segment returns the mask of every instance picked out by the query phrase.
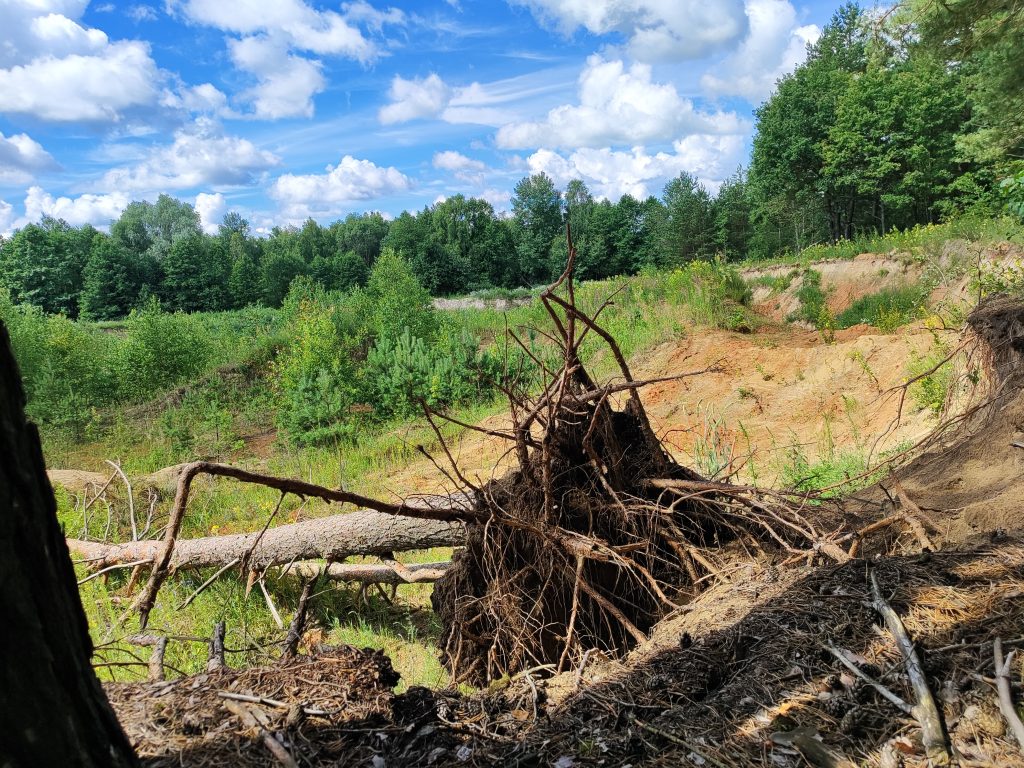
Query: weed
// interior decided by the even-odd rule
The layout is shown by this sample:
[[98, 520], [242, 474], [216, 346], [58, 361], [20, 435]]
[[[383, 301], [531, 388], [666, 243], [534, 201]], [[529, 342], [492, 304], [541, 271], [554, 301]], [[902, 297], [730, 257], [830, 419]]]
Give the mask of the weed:
[[848, 308], [835, 318], [836, 328], [846, 328], [862, 323], [874, 326], [884, 333], [890, 333], [918, 317], [924, 311], [927, 294], [920, 286], [903, 286], [894, 288], [888, 288], [859, 298]]

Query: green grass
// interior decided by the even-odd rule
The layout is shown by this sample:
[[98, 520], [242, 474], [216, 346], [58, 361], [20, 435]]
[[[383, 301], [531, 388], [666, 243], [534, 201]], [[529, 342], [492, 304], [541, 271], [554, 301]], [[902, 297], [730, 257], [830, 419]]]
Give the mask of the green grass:
[[1005, 241], [1024, 243], [1024, 226], [1020, 221], [1008, 216], [996, 218], [967, 217], [940, 224], [919, 225], [905, 231], [893, 231], [883, 235], [873, 233], [860, 235], [852, 239], [829, 244], [814, 244], [796, 253], [789, 252], [774, 258], [758, 260], [750, 259], [739, 264], [744, 268], [757, 268], [774, 265], [790, 264], [806, 266], [817, 261], [840, 260], [850, 260], [863, 253], [894, 254], [902, 258], [924, 258], [929, 255], [939, 255], [944, 244], [951, 240], [963, 240], [984, 244]]
[[925, 307], [927, 292], [923, 286], [909, 285], [885, 289], [861, 297], [835, 318], [835, 327], [840, 329], [863, 323], [875, 326], [885, 333], [889, 333], [919, 317]]

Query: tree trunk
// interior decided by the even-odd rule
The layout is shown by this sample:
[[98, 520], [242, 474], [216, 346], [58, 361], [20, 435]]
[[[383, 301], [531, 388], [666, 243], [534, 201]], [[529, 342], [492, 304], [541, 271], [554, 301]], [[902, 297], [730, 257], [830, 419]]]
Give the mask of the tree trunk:
[[5, 623], [0, 635], [0, 766], [134, 766], [138, 762], [90, 665], [92, 646], [67, 547], [57, 521], [55, 499], [45, 471], [38, 431], [24, 416], [24, 394], [6, 330], [0, 322], [0, 615]]
[[[466, 531], [463, 524], [401, 517], [367, 510], [359, 511], [270, 528], [261, 536], [255, 532], [190, 539], [180, 539], [175, 543], [170, 565], [172, 570], [221, 566], [252, 553], [247, 559], [248, 567], [255, 570], [296, 561], [321, 558], [339, 561], [354, 555], [380, 555], [393, 552], [464, 544]], [[152, 559], [162, 551], [163, 541], [154, 540], [109, 544], [68, 539], [67, 544], [75, 555], [90, 561], [91, 568], [100, 568]]]

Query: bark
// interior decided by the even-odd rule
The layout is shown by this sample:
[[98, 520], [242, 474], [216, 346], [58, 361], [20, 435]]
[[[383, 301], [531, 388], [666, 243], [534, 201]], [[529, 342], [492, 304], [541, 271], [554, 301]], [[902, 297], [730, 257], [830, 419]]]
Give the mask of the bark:
[[0, 765], [15, 768], [23, 766], [137, 766], [136, 758], [90, 665], [92, 650], [86, 618], [79, 599], [74, 572], [57, 518], [55, 500], [46, 472], [37, 429], [24, 416], [25, 398], [6, 330], [0, 323], [0, 577], [0, 613], [5, 623], [0, 635], [0, 724]]
[[[452, 566], [448, 561], [429, 563], [411, 564], [396, 568], [389, 565], [369, 563], [361, 564], [345, 564], [333, 563], [324, 571], [323, 578], [332, 581], [395, 585], [415, 583], [428, 583], [436, 581]], [[315, 576], [324, 568], [320, 563], [298, 562], [288, 568], [288, 573], [293, 573], [303, 578], [310, 578]]]
[[[248, 561], [250, 569], [257, 570], [301, 560], [320, 559], [339, 561], [354, 555], [384, 555], [392, 552], [460, 545], [465, 541], [464, 526], [460, 523], [402, 517], [368, 510], [359, 511], [281, 526], [267, 530], [257, 544], [258, 532], [179, 540], [175, 543], [169, 567], [174, 570], [221, 566], [246, 555], [256, 545]], [[164, 542], [156, 540], [111, 544], [70, 539], [66, 542], [76, 556], [90, 561], [90, 566], [96, 569], [143, 560], [152, 560], [162, 552]]]

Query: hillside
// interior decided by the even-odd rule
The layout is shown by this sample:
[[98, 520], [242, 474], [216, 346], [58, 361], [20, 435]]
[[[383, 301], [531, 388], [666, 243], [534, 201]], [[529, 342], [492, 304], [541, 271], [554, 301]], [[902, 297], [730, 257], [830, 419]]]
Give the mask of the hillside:
[[[917, 729], [821, 649], [825, 638], [856, 664], [910, 698], [892, 643], [874, 630], [864, 565], [870, 561], [916, 643], [933, 650], [927, 669], [961, 763], [1018, 760], [987, 687], [993, 638], [1017, 644], [1024, 615], [1014, 600], [1024, 583], [1024, 544], [1021, 540], [1020, 360], [1021, 310], [1014, 304], [993, 305], [987, 315], [973, 315], [964, 336], [935, 323], [972, 284], [964, 269], [951, 264], [947, 280], [927, 282], [927, 268], [894, 258], [880, 263], [903, 265], [898, 284], [881, 279], [878, 258], [869, 255], [850, 261], [807, 264], [802, 273], [817, 272], [831, 318], [888, 287], [925, 285], [929, 312], [885, 332], [868, 324], [810, 329], [780, 317], [778, 304], [800, 309], [799, 285], [755, 287], [753, 314], [739, 331], [693, 326], [634, 352], [629, 363], [638, 380], [693, 375], [650, 384], [641, 395], [655, 432], [679, 464], [733, 484], [826, 491], [801, 503], [800, 514], [814, 529], [863, 532], [863, 559], [834, 563], [819, 555], [798, 566], [764, 542], [758, 553], [727, 545], [708, 554], [706, 581], [627, 655], [587, 654], [575, 670], [551, 677], [539, 668], [469, 697], [414, 686], [396, 696], [392, 659], [345, 650], [316, 652], [319, 643], [368, 642], [389, 651], [402, 675], [434, 686], [445, 681], [439, 671], [424, 675], [437, 629], [425, 608], [429, 585], [404, 585], [393, 605], [336, 587], [321, 595], [302, 644], [310, 656], [263, 668], [262, 654], [244, 654], [227, 669], [174, 682], [110, 684], [109, 693], [136, 747], [150, 765], [161, 765], [187, 754], [210, 765], [229, 764], [272, 764], [270, 754], [217, 714], [225, 691], [256, 697], [254, 711], [309, 764], [385, 760], [387, 765], [456, 764], [696, 764], [848, 765], [850, 759], [883, 765], [896, 758], [924, 765]], [[367, 462], [358, 486], [386, 499], [455, 492], [451, 479], [406, 444], [422, 437], [405, 426], [382, 443], [408, 446], [375, 468]], [[465, 476], [487, 482], [515, 467], [505, 440], [464, 429], [450, 436], [453, 456]], [[237, 603], [229, 580], [188, 625], [198, 628], [210, 608], [252, 625], [238, 638], [275, 635], [258, 603]], [[216, 505], [254, 498], [205, 484], [196, 491], [206, 533], [246, 530], [245, 515], [219, 515]], [[271, 433], [245, 441], [232, 460], [263, 472], [281, 467], [280, 442]], [[74, 493], [96, 494], [106, 475], [54, 469], [50, 476]], [[914, 374], [934, 384], [937, 365], [948, 353], [960, 374], [944, 381], [939, 400], [929, 386], [901, 386]], [[379, 635], [346, 630], [335, 612], [366, 613]], [[318, 518], [330, 506], [305, 501], [279, 522]], [[171, 493], [172, 471], [134, 480], [135, 487]], [[272, 584], [273, 601], [291, 609], [297, 589], [280, 576]], [[199, 585], [199, 574], [167, 588], [160, 601], [183, 599]], [[289, 727], [274, 718], [298, 701], [312, 713]], [[496, 434], [512, 428], [507, 415], [496, 411], [478, 424]], [[992, 264], [1012, 263], [1018, 252], [996, 246], [985, 257]], [[86, 596], [120, 602], [118, 581]], [[399, 557], [410, 562], [447, 557], [446, 550]], [[182, 649], [165, 663], [192, 665], [196, 655]], [[158, 635], [176, 620], [158, 607]], [[777, 271], [747, 271], [752, 285]], [[892, 459], [894, 471], [872, 468]]]

